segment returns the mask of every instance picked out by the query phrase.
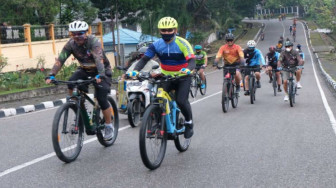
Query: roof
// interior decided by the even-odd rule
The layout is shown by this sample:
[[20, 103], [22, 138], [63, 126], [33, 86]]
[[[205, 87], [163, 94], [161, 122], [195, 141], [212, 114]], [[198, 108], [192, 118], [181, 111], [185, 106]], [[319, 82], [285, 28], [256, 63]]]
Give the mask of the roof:
[[[120, 30], [119, 28], [120, 44], [137, 44], [141, 42], [150, 41], [155, 41], [159, 39], [159, 38], [152, 36], [143, 34], [139, 32], [138, 32], [123, 28], [121, 28]], [[104, 35], [103, 36], [104, 45], [112, 45], [112, 32], [111, 32]], [[114, 31], [115, 40], [115, 44], [118, 44], [117, 35], [117, 31]]]

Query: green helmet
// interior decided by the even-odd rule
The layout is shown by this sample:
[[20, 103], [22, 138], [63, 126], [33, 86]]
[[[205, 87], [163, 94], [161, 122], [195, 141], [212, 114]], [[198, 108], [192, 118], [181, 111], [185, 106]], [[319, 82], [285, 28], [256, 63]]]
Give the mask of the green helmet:
[[202, 48], [202, 46], [200, 45], [196, 45], [195, 48], [195, 50], [201, 50]]
[[285, 47], [289, 46], [293, 46], [293, 43], [290, 41], [286, 41], [285, 43]]

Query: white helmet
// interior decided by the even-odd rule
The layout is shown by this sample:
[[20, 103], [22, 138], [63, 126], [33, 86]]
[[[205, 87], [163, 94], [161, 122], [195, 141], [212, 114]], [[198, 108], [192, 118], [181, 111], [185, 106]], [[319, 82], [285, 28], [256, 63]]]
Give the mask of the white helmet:
[[250, 48], [252, 48], [253, 46], [253, 49], [256, 45], [256, 42], [254, 40], [250, 40], [247, 42], [247, 46]]
[[87, 31], [88, 29], [88, 24], [84, 21], [73, 21], [73, 22], [69, 24], [69, 31], [72, 32], [83, 31]]

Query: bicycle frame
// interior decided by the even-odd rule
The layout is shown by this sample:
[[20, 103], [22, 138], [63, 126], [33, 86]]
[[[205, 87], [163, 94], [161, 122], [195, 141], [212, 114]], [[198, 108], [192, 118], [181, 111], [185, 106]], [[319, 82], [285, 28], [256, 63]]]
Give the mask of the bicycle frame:
[[163, 110], [164, 113], [161, 115], [165, 116], [165, 118], [167, 129], [167, 133], [175, 133], [175, 130], [177, 133], [181, 133], [184, 131], [184, 127], [181, 129], [176, 129], [176, 114], [180, 112], [180, 110], [177, 106], [177, 104], [175, 100], [173, 100], [167, 92], [162, 89], [164, 88], [158, 88], [158, 92], [157, 92], [156, 96], [153, 101], [153, 104], [159, 104]]
[[[75, 102], [77, 109], [80, 113], [76, 113], [76, 125], [79, 125], [79, 116], [81, 115], [85, 128], [85, 129], [90, 130], [95, 130], [100, 127], [104, 127], [101, 125], [99, 125], [99, 117], [96, 115], [99, 114], [100, 109], [95, 98], [93, 101], [85, 92], [79, 90], [79, 92], [76, 86], [73, 91], [73, 95], [69, 97], [67, 97], [67, 102]], [[84, 105], [85, 100], [86, 100], [91, 104], [93, 105], [92, 117], [90, 119], [90, 116], [87, 111], [86, 107]], [[66, 129], [66, 123], [64, 123], [63, 131], [64, 130]], [[65, 116], [67, 120], [67, 111], [65, 115]], [[76, 101], [69, 99], [73, 99], [75, 97]], [[113, 111], [112, 114], [114, 116]]]

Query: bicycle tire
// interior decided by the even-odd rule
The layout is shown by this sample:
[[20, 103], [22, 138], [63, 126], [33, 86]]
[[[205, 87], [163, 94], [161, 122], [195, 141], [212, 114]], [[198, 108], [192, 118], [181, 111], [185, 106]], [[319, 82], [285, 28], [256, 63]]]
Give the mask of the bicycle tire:
[[231, 90], [230, 88], [231, 94], [231, 104], [233, 108], [236, 108], [238, 104], [238, 94], [236, 92], [236, 87], [235, 85], [231, 85]]
[[273, 85], [274, 96], [278, 95], [277, 94], [277, 76], [275, 72], [273, 71], [272, 75], [273, 79], [272, 85]]
[[[166, 130], [165, 121], [162, 117], [162, 110], [159, 105], [150, 105], [146, 110], [144, 114], [142, 123], [140, 128], [139, 135], [139, 146], [140, 150], [141, 158], [145, 166], [149, 169], [153, 170], [159, 167], [161, 164], [164, 158], [166, 150], [167, 144], [167, 134]], [[147, 145], [146, 141], [149, 137], [149, 139], [154, 139], [154, 146], [159, 144], [160, 144], [159, 149], [156, 156], [152, 155], [148, 155], [147, 149], [154, 148], [152, 147], [147, 147], [151, 144], [148, 143]], [[155, 158], [151, 160], [149, 156], [155, 157]], [[154, 119], [154, 125], [153, 127], [152, 123]]]
[[[98, 127], [96, 135], [98, 140], [100, 144], [106, 147], [108, 147], [114, 144], [115, 140], [117, 139], [119, 126], [119, 116], [117, 107], [116, 103], [112, 97], [110, 96], [107, 97], [107, 98], [109, 102], [112, 109], [112, 113], [111, 117], [112, 119], [112, 124], [114, 128], [113, 136], [112, 139], [108, 140], [104, 140], [104, 132], [103, 134], [104, 129], [99, 129]], [[102, 114], [99, 114], [100, 118], [100, 124], [104, 124], [105, 122], [104, 118], [103, 118]], [[101, 109], [100, 112], [101, 113], [102, 113]]]
[[[175, 147], [176, 147], [178, 151], [183, 152], [187, 150], [190, 144], [192, 138], [186, 139], [184, 137], [183, 131], [180, 135], [179, 133], [174, 140]], [[185, 120], [184, 117], [180, 117], [181, 115], [181, 113], [177, 113], [176, 115], [176, 119], [177, 123], [176, 128], [177, 130], [183, 128], [184, 124], [183, 126]]]
[[223, 84], [222, 93], [222, 102], [221, 100], [222, 105], [222, 109], [225, 114], [228, 111], [229, 105], [228, 87], [229, 83], [225, 80]]
[[[59, 107], [54, 116], [52, 127], [52, 141], [54, 150], [57, 156], [60, 160], [64, 162], [69, 163], [75, 160], [79, 155], [83, 145], [83, 136], [84, 128], [81, 119], [81, 117], [79, 117], [79, 123], [77, 127], [75, 126], [76, 122], [77, 108], [76, 104], [72, 103], [66, 103]], [[65, 127], [66, 131], [66, 133], [62, 133], [63, 131], [62, 130], [65, 122], [68, 122], [69, 116], [69, 112], [71, 112], [71, 110], [74, 114], [74, 118], [72, 122], [74, 124], [69, 124]], [[62, 140], [67, 141], [75, 140], [75, 142], [69, 144], [69, 146], [62, 146], [61, 141], [64, 141]], [[70, 139], [62, 139], [63, 134], [65, 136], [64, 137], [69, 135]], [[79, 135], [77, 139], [75, 139], [71, 138], [75, 135]], [[61, 121], [62, 117], [63, 114], [67, 117], [63, 117], [63, 121]], [[60, 128], [59, 126], [60, 122], [62, 124]], [[67, 153], [71, 153], [68, 156]], [[74, 152], [70, 151], [74, 150]]]
[[198, 88], [198, 84], [197, 81], [196, 76], [194, 76], [191, 78], [190, 93], [193, 98], [196, 98]]
[[250, 103], [253, 104], [254, 104], [254, 94], [255, 96], [254, 89], [254, 84], [255, 86], [254, 82], [254, 78], [251, 78], [250, 75], [248, 81], [249, 79], [249, 87], [250, 99]]
[[205, 79], [203, 82], [204, 85], [205, 83], [205, 88], [202, 89], [200, 86], [200, 91], [201, 95], [205, 95], [206, 94], [207, 86], [206, 76]]
[[293, 81], [289, 81], [288, 84], [288, 94], [289, 100], [289, 104], [292, 108], [294, 106], [293, 95]]
[[[132, 128], [136, 127], [140, 124], [141, 116], [141, 104], [139, 100], [138, 99], [134, 99], [128, 103], [127, 110], [128, 120]], [[138, 107], [138, 111], [137, 109]]]

